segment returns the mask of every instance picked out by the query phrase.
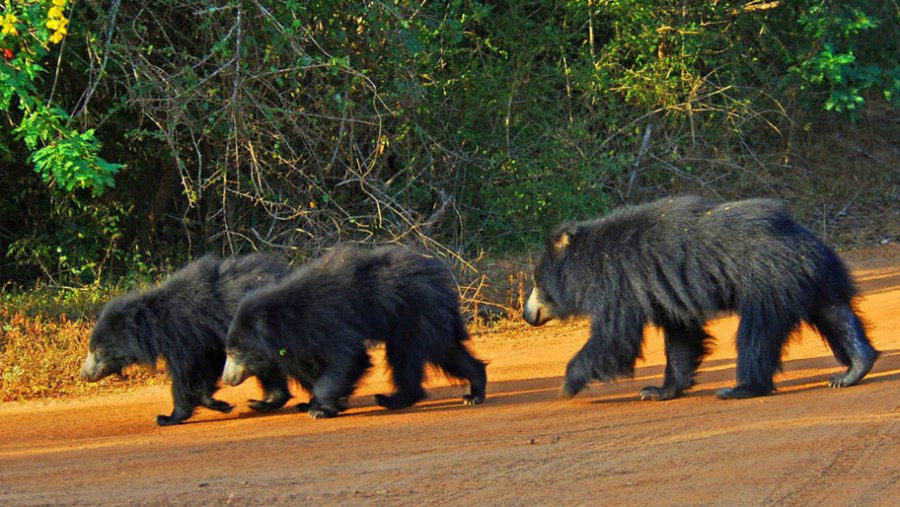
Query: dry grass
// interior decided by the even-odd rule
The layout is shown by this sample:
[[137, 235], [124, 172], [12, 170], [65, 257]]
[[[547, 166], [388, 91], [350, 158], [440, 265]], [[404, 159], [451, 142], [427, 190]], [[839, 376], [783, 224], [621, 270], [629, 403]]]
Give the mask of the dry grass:
[[511, 326], [517, 326], [522, 324], [520, 316], [531, 287], [531, 273], [533, 269], [533, 263], [526, 255], [499, 259], [478, 259], [470, 263], [478, 271], [469, 283], [460, 284], [462, 312], [468, 324], [470, 332], [481, 333], [497, 330], [507, 330]]
[[130, 378], [126, 383], [112, 376], [97, 382], [86, 382], [77, 377], [87, 352], [89, 339], [94, 320], [85, 317], [71, 318], [64, 314], [56, 315], [37, 314], [5, 301], [0, 304], [0, 402], [5, 402], [88, 394], [119, 390], [132, 386], [161, 382], [165, 379], [164, 373], [145, 368], [132, 367], [123, 372]]
[[0, 369], [3, 373], [0, 379], [0, 401], [9, 401], [70, 393], [76, 388], [72, 377], [77, 373], [86, 350], [83, 337], [88, 335], [90, 328], [89, 324], [81, 320], [71, 321], [66, 318], [50, 320], [40, 316], [30, 318], [22, 313], [10, 314], [7, 309], [0, 308], [0, 319], [3, 323], [0, 329], [0, 346], [2, 350], [0, 357]]

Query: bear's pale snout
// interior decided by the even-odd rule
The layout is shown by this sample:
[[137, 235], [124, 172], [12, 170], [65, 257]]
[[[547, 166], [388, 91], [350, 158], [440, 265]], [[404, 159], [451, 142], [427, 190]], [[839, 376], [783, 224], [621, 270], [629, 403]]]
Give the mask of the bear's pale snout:
[[538, 289], [535, 287], [532, 291], [523, 309], [523, 319], [532, 326], [540, 326], [553, 318], [553, 314], [545, 304], [541, 300]]
[[227, 357], [222, 376], [222, 382], [227, 385], [236, 386], [242, 383], [249, 375], [245, 367], [236, 360], [230, 353]]
[[84, 380], [93, 382], [99, 380], [103, 375], [104, 366], [102, 361], [98, 360], [93, 351], [90, 350], [84, 362], [79, 376]]

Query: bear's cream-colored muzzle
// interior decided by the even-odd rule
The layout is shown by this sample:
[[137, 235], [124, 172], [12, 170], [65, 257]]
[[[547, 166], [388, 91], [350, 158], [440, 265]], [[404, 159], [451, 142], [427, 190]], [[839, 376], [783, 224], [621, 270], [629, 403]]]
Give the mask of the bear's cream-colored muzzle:
[[241, 364], [230, 354], [228, 354], [225, 363], [222, 376], [222, 382], [227, 385], [236, 386], [242, 383], [249, 375], [246, 367]]
[[105, 366], [102, 361], [99, 361], [93, 351], [90, 350], [84, 362], [79, 376], [84, 380], [92, 382], [96, 382], [105, 376]]
[[548, 305], [544, 303], [541, 299], [539, 290], [535, 287], [532, 291], [524, 307], [523, 313], [523, 317], [525, 321], [534, 326], [539, 326], [554, 318], [554, 314]]

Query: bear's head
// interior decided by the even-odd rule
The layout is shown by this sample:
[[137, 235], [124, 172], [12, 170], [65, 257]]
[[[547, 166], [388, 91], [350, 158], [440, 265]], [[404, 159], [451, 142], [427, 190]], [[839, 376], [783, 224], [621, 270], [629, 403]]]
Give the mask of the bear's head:
[[92, 332], [88, 353], [80, 373], [81, 378], [93, 382], [113, 374], [120, 375], [123, 368], [132, 364], [154, 364], [157, 355], [151, 350], [151, 341], [148, 337], [154, 330], [148, 310], [141, 294], [128, 294], [110, 301], [103, 310]]
[[535, 270], [534, 277], [534, 287], [525, 305], [523, 312], [523, 317], [525, 321], [534, 326], [539, 326], [555, 318], [561, 318], [570, 315], [569, 290], [566, 286], [566, 266], [579, 235], [577, 225], [563, 225], [556, 229], [547, 239], [544, 253]]

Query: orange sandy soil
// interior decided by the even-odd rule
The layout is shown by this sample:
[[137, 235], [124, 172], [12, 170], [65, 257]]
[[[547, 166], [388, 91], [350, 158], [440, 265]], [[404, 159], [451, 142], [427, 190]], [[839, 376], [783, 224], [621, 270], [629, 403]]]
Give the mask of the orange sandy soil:
[[429, 399], [413, 408], [392, 414], [374, 405], [371, 394], [390, 390], [382, 356], [376, 352], [376, 365], [351, 400], [351, 409], [336, 419], [314, 421], [288, 407], [272, 414], [253, 414], [245, 401], [259, 394], [255, 383], [220, 390], [217, 397], [237, 405], [230, 415], [200, 409], [186, 425], [158, 428], [153, 416], [171, 411], [168, 386], [154, 386], [93, 398], [0, 404], [0, 505], [68, 504], [213, 505], [401, 505], [781, 505], [856, 506], [900, 506], [900, 246], [890, 246], [848, 255], [865, 296], [860, 307], [870, 325], [870, 338], [883, 355], [861, 385], [839, 390], [827, 388], [827, 378], [841, 369], [821, 339], [806, 328], [790, 343], [774, 396], [722, 402], [714, 397], [715, 389], [733, 384], [735, 317], [718, 319], [709, 326], [718, 346], [699, 371], [697, 385], [682, 398], [666, 402], [640, 401], [636, 393], [645, 385], [660, 385], [664, 366], [663, 339], [650, 328], [634, 379], [595, 385], [569, 402], [556, 398], [566, 363], [587, 339], [587, 323], [581, 319], [537, 328], [510, 326], [505, 331], [474, 334], [471, 346], [489, 364], [488, 401], [472, 408], [459, 404], [465, 389], [434, 375], [429, 384]]

